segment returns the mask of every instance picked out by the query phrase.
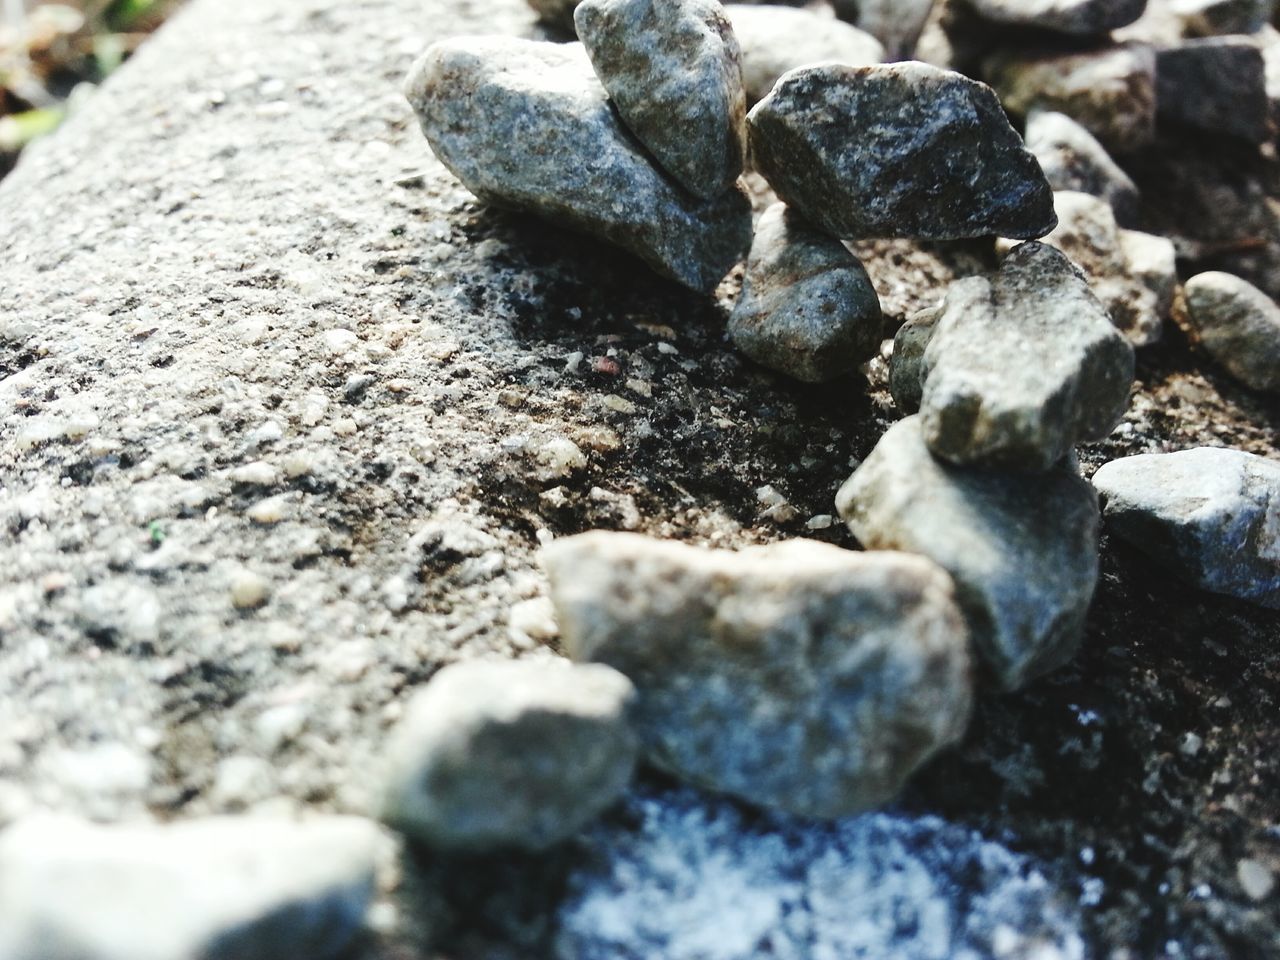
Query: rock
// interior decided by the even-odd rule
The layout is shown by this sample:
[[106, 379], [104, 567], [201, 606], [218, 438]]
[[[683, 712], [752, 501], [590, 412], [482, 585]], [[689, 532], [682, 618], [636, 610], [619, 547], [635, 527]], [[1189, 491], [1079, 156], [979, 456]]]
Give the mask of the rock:
[[632, 677], [638, 691], [637, 724], [650, 760], [692, 782], [757, 804], [824, 819], [850, 815], [890, 800], [920, 763], [964, 734], [971, 702], [965, 634], [948, 577], [924, 559], [895, 554], [866, 555], [800, 539], [731, 554], [628, 534], [596, 532], [554, 542], [543, 551], [565, 647], [574, 659], [607, 663]]
[[1157, 101], [1161, 117], [1208, 132], [1238, 137], [1251, 143], [1262, 144], [1273, 135], [1266, 83], [1266, 66], [1261, 49], [1252, 39], [1244, 37], [1212, 37], [1187, 41], [1177, 46], [1158, 51], [1156, 60], [1157, 82]]
[[[1086, 275], [1093, 292], [1107, 309], [1114, 324], [1135, 347], [1147, 346], [1160, 340], [1164, 320], [1171, 308], [1176, 281], [1176, 253], [1172, 243], [1163, 237], [1119, 229], [1112, 209], [1105, 201], [1085, 193], [1061, 191], [1054, 194], [1059, 226], [1041, 241], [1060, 250]], [[1006, 241], [999, 246], [1011, 249], [1016, 242]]]
[[1182, 20], [1185, 31], [1192, 36], [1210, 36], [1228, 34], [1254, 34], [1268, 24], [1274, 11], [1275, 0], [1169, 0], [1169, 6]]
[[1137, 455], [1108, 463], [1096, 472], [1093, 483], [1101, 495], [1108, 532], [1126, 541], [1181, 578], [1205, 590], [1244, 599], [1270, 608], [1280, 608], [1280, 463], [1234, 449], [1200, 448], [1168, 454]]
[[411, 703], [388, 748], [386, 777], [380, 815], [383, 821], [413, 839], [434, 848], [474, 851], [510, 847], [541, 850], [570, 837], [615, 801], [630, 782], [638, 745], [626, 716], [635, 692], [627, 678], [602, 665], [578, 666], [559, 660], [461, 662], [442, 669]]
[[1054, 191], [1078, 191], [1098, 197], [1110, 204], [1119, 223], [1131, 223], [1136, 219], [1139, 197], [1138, 188], [1089, 131], [1066, 115], [1058, 112], [1033, 110], [1026, 120], [1025, 145], [1036, 157]]
[[1003, 106], [1014, 115], [1025, 116], [1035, 109], [1057, 111], [1071, 117], [1111, 149], [1126, 152], [1144, 146], [1154, 140], [1156, 112], [1156, 57], [1154, 49], [1147, 44], [1129, 43], [1095, 50], [1028, 55], [1005, 52], [994, 55], [985, 63], [985, 76], [998, 93]]
[[749, 200], [735, 189], [712, 201], [695, 201], [662, 175], [619, 123], [581, 45], [544, 43], [493, 36], [456, 38], [435, 43], [413, 67], [406, 91], [436, 156], [482, 201], [542, 216], [550, 221], [606, 239], [640, 256], [656, 271], [698, 291], [709, 292], [749, 248], [751, 230]]
[[964, 0], [977, 16], [993, 23], [1080, 36], [1103, 34], [1135, 22], [1143, 13], [1148, 0]]
[[857, 28], [806, 9], [769, 5], [730, 4], [725, 7], [741, 48], [743, 78], [748, 102], [753, 104], [767, 96], [782, 75], [798, 67], [818, 62], [835, 61], [855, 66], [878, 64], [885, 59], [885, 49], [876, 38]]
[[536, 13], [540, 22], [554, 33], [570, 37], [574, 36], [574, 11], [580, 0], [527, 0], [528, 4]]
[[1223, 272], [1207, 272], [1193, 277], [1184, 285], [1189, 318], [1198, 335], [1201, 347], [1240, 381], [1258, 391], [1280, 392], [1280, 309], [1272, 299], [1244, 279]]
[[923, 239], [951, 239], [995, 234], [1035, 238], [1054, 227], [1051, 192], [1038, 165], [1008, 123], [992, 91], [982, 84], [920, 62], [868, 67], [821, 64], [791, 71], [748, 115], [750, 147], [755, 165], [781, 198], [812, 223], [842, 239], [902, 236]]
[[1265, 864], [1250, 858], [1246, 858], [1239, 861], [1237, 865], [1237, 879], [1242, 889], [1251, 900], [1258, 902], [1266, 900], [1275, 888], [1276, 883], [1274, 874]]
[[919, 311], [904, 322], [895, 335], [890, 367], [890, 391], [900, 411], [906, 414], [916, 413], [919, 409], [923, 389], [925, 352], [943, 312], [942, 305]]
[[1070, 660], [1079, 645], [1098, 574], [1098, 499], [1087, 482], [1063, 467], [1033, 476], [952, 467], [933, 458], [926, 445], [920, 417], [910, 417], [893, 425], [838, 493], [836, 503], [840, 516], [868, 550], [903, 550], [926, 555], [952, 574], [976, 651], [1001, 687], [1010, 691]]
[[1015, 247], [992, 278], [972, 277], [952, 283], [922, 361], [921, 431], [932, 454], [954, 463], [1045, 471], [1067, 456], [1076, 442], [1104, 437], [1115, 427], [1127, 407], [1134, 374], [1134, 350], [1114, 328], [1106, 312], [1066, 257], [1046, 244], [1030, 243]]
[[935, 5], [935, 0], [834, 0], [833, 5], [839, 17], [856, 25], [879, 40], [885, 47], [888, 59], [895, 61], [909, 59]]
[[741, 296], [730, 318], [727, 332], [737, 347], [755, 361], [803, 381], [821, 382], [849, 373], [876, 354], [880, 344], [882, 318], [878, 297], [863, 265], [840, 242], [812, 228], [782, 204], [775, 204], [761, 216], [747, 265]]
[[577, 31], [597, 75], [627, 127], [671, 175], [690, 192], [705, 200], [711, 200], [731, 189], [743, 171], [746, 106], [738, 43], [721, 5], [715, 0], [582, 0], [574, 14]]
[[49, 960], [52, 956], [85, 960], [188, 960], [195, 957], [273, 960], [282, 957], [330, 958], [342, 953], [360, 929], [373, 891], [379, 834], [369, 821], [344, 817], [319, 817], [301, 821], [248, 817], [213, 818], [168, 825], [98, 826], [72, 818], [36, 815], [0, 833], [0, 956], [8, 960]]

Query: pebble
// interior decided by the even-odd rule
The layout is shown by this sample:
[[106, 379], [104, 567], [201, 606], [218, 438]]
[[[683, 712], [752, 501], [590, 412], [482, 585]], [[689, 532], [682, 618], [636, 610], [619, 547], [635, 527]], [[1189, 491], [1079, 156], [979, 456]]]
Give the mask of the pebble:
[[380, 817], [413, 840], [436, 848], [473, 851], [514, 847], [540, 851], [572, 836], [614, 802], [630, 783], [639, 745], [627, 718], [635, 691], [627, 678], [606, 666], [573, 664], [557, 659], [513, 661], [468, 661], [443, 668], [413, 700], [387, 748], [387, 767]]
[[728, 334], [738, 349], [757, 362], [805, 382], [822, 382], [850, 373], [877, 353], [881, 339], [882, 316], [878, 296], [862, 263], [837, 240], [813, 228], [783, 204], [774, 204], [760, 218], [747, 264], [741, 295], [728, 323]]
[[971, 693], [964, 627], [948, 576], [922, 557], [858, 553], [803, 539], [738, 552], [716, 551], [631, 534], [596, 532], [557, 541], [542, 552], [566, 650], [576, 660], [607, 663], [631, 677], [638, 692], [636, 723], [649, 761], [693, 783], [758, 805], [818, 819], [847, 816], [890, 801], [921, 762], [962, 736], [970, 713]]
[[1274, 890], [1276, 883], [1274, 874], [1267, 866], [1254, 859], [1245, 858], [1240, 860], [1237, 865], [1236, 875], [1242, 889], [1251, 900], [1258, 902], [1266, 900]]
[[638, 255], [657, 272], [698, 291], [710, 292], [749, 248], [751, 235], [750, 203], [737, 188], [711, 201], [700, 201], [686, 194], [659, 171], [620, 122], [581, 45], [544, 43], [500, 36], [454, 38], [435, 43], [414, 66], [405, 90], [435, 155], [482, 201], [539, 215], [555, 223], [605, 239]]
[[1097, 471], [1093, 481], [1101, 496], [1108, 530], [1188, 582], [1209, 591], [1245, 599], [1266, 607], [1280, 608], [1280, 463], [1242, 451], [1214, 448], [1199, 448], [1167, 454], [1144, 454], [1110, 462]]
[[1076, 121], [1110, 149], [1125, 152], [1145, 146], [1154, 140], [1156, 117], [1156, 56], [1153, 47], [1140, 43], [1127, 43], [1094, 50], [1037, 54], [1003, 52], [988, 59], [983, 73], [999, 95], [1002, 104], [1012, 115], [1025, 116], [1037, 109], [1061, 112]]
[[890, 391], [899, 410], [905, 414], [917, 413], [921, 403], [925, 373], [924, 362], [925, 352], [943, 312], [940, 305], [919, 311], [907, 319], [896, 333], [890, 364]]
[[695, 196], [711, 201], [731, 188], [742, 173], [745, 147], [744, 123], [746, 106], [739, 46], [723, 8], [717, 0], [583, 0], [573, 13], [578, 34], [596, 74], [628, 129], [634, 134], [666, 171]]
[[920, 410], [920, 426], [931, 453], [953, 463], [1036, 471], [1048, 470], [1069, 454], [1077, 442], [1105, 437], [1117, 425], [1127, 407], [1135, 369], [1134, 350], [1115, 329], [1105, 309], [1062, 252], [1039, 242], [1016, 246], [992, 278], [972, 277], [952, 283], [920, 365], [923, 376]]
[[1088, 130], [1065, 114], [1052, 111], [1034, 110], [1026, 120], [1025, 145], [1036, 157], [1054, 191], [1078, 191], [1101, 198], [1112, 207], [1116, 220], [1122, 223], [1133, 223], [1137, 216], [1140, 193], [1133, 181], [1110, 156], [1106, 150]]
[[241, 568], [232, 575], [230, 585], [230, 594], [233, 606], [242, 610], [254, 609], [265, 604], [271, 593], [270, 582], [264, 577], [251, 570]]
[[[1172, 242], [1165, 238], [1120, 228], [1110, 205], [1098, 197], [1074, 191], [1059, 191], [1054, 194], [1059, 226], [1041, 241], [1062, 251], [1085, 275], [1094, 294], [1107, 309], [1114, 324], [1134, 347], [1148, 346], [1160, 340], [1165, 319], [1171, 309], [1177, 282], [1176, 251]], [[1004, 245], [1007, 250], [1014, 245], [1012, 241]]]
[[920, 417], [910, 417], [893, 425], [837, 494], [837, 512], [867, 550], [903, 550], [926, 555], [952, 575], [977, 653], [1002, 689], [1013, 690], [1068, 661], [1078, 649], [1098, 575], [1098, 504], [1092, 486], [1063, 466], [1039, 475], [1014, 474], [953, 467], [934, 459], [926, 445]]
[[885, 49], [876, 38], [858, 28], [807, 9], [775, 5], [731, 4], [725, 7], [740, 45], [744, 85], [748, 102], [753, 104], [767, 96], [781, 76], [795, 68], [818, 62], [835, 61], [854, 66], [878, 64], [885, 59]]
[[278, 472], [275, 467], [264, 461], [255, 461], [233, 469], [231, 473], [231, 478], [234, 483], [257, 486], [272, 486], [278, 481]]
[[318, 817], [299, 822], [255, 817], [212, 818], [167, 825], [98, 826], [65, 817], [33, 814], [0, 834], [0, 956], [8, 960], [48, 960], [53, 956], [90, 960], [189, 960], [196, 957], [272, 960], [282, 957], [332, 958], [342, 953], [360, 929], [373, 890], [379, 835], [369, 821], [344, 817]]
[[271, 525], [279, 522], [284, 519], [287, 513], [288, 505], [287, 496], [282, 494], [264, 499], [253, 504], [246, 511], [247, 518], [256, 524], [265, 525]]
[[856, 24], [861, 29], [872, 35], [884, 45], [886, 53], [884, 59], [895, 61], [910, 59], [931, 12], [935, 6], [935, 0], [832, 0], [838, 17]]
[[1252, 34], [1261, 30], [1271, 19], [1275, 6], [1275, 0], [1168, 0], [1170, 9], [1181, 18], [1185, 32], [1193, 36], [1207, 36], [1231, 34]]
[[573, 37], [575, 28], [574, 21], [574, 12], [580, 0], [528, 0], [528, 4], [535, 12], [542, 23], [556, 33], [566, 36]]
[[1280, 392], [1280, 308], [1270, 297], [1242, 278], [1224, 272], [1208, 272], [1192, 277], [1185, 286], [1188, 319], [1198, 334], [1200, 346], [1235, 378], [1253, 389], [1269, 392]]
[[1147, 0], [966, 0], [967, 6], [980, 18], [998, 24], [1086, 37], [1107, 33], [1133, 23], [1142, 15], [1147, 5]]
[[955, 73], [917, 62], [869, 67], [820, 64], [791, 71], [748, 115], [750, 147], [755, 165], [781, 198], [814, 225], [841, 239], [896, 237], [946, 240], [991, 234], [1035, 238], [1053, 229], [1052, 193], [1036, 161], [1013, 131], [990, 88]]
[[1273, 135], [1266, 81], [1266, 66], [1260, 46], [1249, 37], [1212, 37], [1186, 41], [1176, 46], [1158, 51], [1156, 59], [1157, 101], [1161, 118], [1171, 120], [1205, 132], [1237, 137], [1257, 145], [1268, 141]]

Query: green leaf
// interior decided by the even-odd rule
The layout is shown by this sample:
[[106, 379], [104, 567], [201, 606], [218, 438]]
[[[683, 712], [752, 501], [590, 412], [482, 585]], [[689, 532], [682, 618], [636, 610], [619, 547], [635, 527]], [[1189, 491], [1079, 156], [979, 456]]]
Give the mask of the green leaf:
[[65, 109], [60, 106], [25, 111], [0, 118], [0, 152], [16, 152], [37, 138], [54, 130], [61, 122], [65, 115]]
[[107, 9], [105, 17], [106, 22], [112, 30], [121, 31], [131, 30], [136, 24], [150, 13], [158, 6], [159, 0], [114, 0]]

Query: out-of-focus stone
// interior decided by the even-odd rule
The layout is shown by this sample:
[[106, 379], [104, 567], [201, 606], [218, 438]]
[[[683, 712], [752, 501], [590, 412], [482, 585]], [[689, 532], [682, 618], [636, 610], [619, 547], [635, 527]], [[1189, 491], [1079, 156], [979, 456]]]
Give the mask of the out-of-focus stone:
[[1193, 277], [1184, 285], [1189, 319], [1197, 333], [1202, 347], [1237, 379], [1254, 389], [1271, 392], [1280, 391], [1280, 306], [1263, 292], [1242, 278], [1224, 272], [1206, 272]]
[[1218, 133], [1261, 144], [1273, 135], [1266, 79], [1266, 66], [1261, 49], [1253, 39], [1245, 37], [1211, 37], [1187, 41], [1177, 46], [1159, 50], [1156, 61], [1158, 109], [1161, 117], [1211, 133]]
[[1141, 16], [1147, 4], [1147, 0], [964, 0], [974, 13], [984, 20], [1003, 25], [1049, 31], [1076, 36], [1091, 36], [1106, 33], [1132, 23]]
[[1052, 111], [1034, 110], [1027, 119], [1025, 131], [1025, 145], [1036, 157], [1054, 191], [1077, 191], [1097, 196], [1109, 203], [1120, 223], [1132, 223], [1136, 218], [1139, 199], [1138, 188], [1089, 131], [1067, 115]]

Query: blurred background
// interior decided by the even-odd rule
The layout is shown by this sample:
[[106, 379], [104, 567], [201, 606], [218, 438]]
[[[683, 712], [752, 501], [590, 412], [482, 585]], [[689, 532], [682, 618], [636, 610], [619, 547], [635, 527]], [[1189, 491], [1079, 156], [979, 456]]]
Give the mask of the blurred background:
[[142, 40], [181, 4], [182, 0], [75, 0], [71, 2], [40, 2], [36, 0], [0, 0], [0, 178], [9, 172], [24, 146], [55, 128], [72, 109], [134, 51]]

